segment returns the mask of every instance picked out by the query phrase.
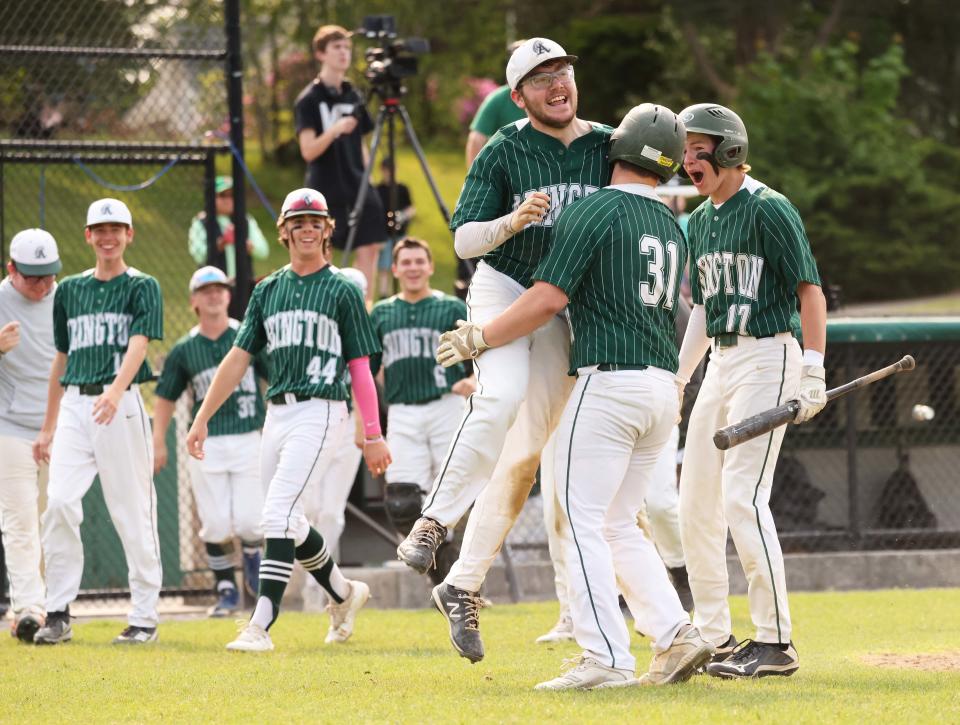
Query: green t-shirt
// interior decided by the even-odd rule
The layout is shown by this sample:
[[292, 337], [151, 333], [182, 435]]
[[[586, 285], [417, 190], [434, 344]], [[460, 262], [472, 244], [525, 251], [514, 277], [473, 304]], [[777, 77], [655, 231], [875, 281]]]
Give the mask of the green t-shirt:
[[651, 188], [640, 183], [605, 188], [563, 210], [554, 230], [554, 240], [549, 253], [535, 273], [533, 279], [545, 281], [564, 290], [570, 299], [568, 308], [572, 329], [571, 374], [580, 367], [606, 363], [653, 366], [675, 372], [678, 366], [675, 320], [681, 275], [687, 259], [687, 247], [683, 234], [668, 207], [659, 201]]
[[454, 230], [468, 222], [493, 220], [515, 210], [525, 198], [538, 191], [547, 194], [551, 200], [549, 211], [539, 224], [530, 225], [482, 258], [494, 268], [525, 286], [530, 285], [530, 276], [548, 250], [553, 226], [561, 211], [573, 202], [594, 192], [609, 182], [609, 139], [613, 129], [601, 124], [592, 124], [592, 130], [566, 147], [558, 140], [537, 130], [526, 120], [500, 129], [483, 148], [472, 165], [464, 182], [450, 226]]
[[[131, 335], [142, 335], [150, 339], [163, 339], [163, 302], [158, 282], [152, 277], [130, 267], [125, 272], [107, 281], [96, 280], [93, 269], [65, 278], [57, 287], [54, 299], [54, 342], [57, 350], [68, 355], [65, 375], [60, 379], [61, 385], [108, 384], [113, 381], [122, 363]], [[139, 383], [151, 380], [153, 376], [146, 359], [131, 382]]]
[[334, 400], [347, 400], [349, 393], [344, 374], [348, 360], [370, 355], [381, 350], [358, 286], [327, 266], [302, 278], [287, 265], [268, 276], [255, 287], [234, 345], [255, 356], [265, 348], [268, 354], [269, 368], [268, 398], [281, 393], [292, 393]]
[[489, 138], [498, 130], [504, 126], [515, 121], [526, 118], [526, 113], [513, 102], [509, 85], [503, 85], [486, 96], [480, 106], [470, 125], [470, 130], [478, 132]]
[[798, 332], [800, 327], [796, 291], [799, 281], [820, 285], [818, 271], [798, 212], [786, 197], [747, 176], [741, 189], [717, 209], [708, 198], [690, 215], [688, 229], [691, 254], [691, 290], [694, 302], [705, 306], [708, 336], [730, 333], [760, 337], [791, 331]]
[[435, 290], [432, 295], [412, 304], [405, 301], [396, 295], [380, 302], [373, 309], [371, 315], [383, 352], [370, 358], [374, 375], [383, 364], [387, 402], [409, 404], [436, 398], [450, 391], [451, 386], [466, 375], [462, 363], [446, 369], [435, 362], [435, 351], [442, 333], [455, 328], [457, 320], [467, 320], [467, 308], [464, 302], [457, 298]]
[[[197, 326], [177, 342], [168, 354], [156, 388], [156, 396], [175, 402], [188, 386], [191, 390], [193, 401], [191, 420], [196, 415], [219, 365], [233, 345], [240, 323], [231, 319], [228, 328], [215, 340], [202, 335]], [[238, 386], [209, 421], [208, 434], [212, 436], [241, 434], [260, 429], [263, 425], [265, 407], [257, 382], [257, 377], [268, 379], [266, 354], [261, 352], [247, 370]]]

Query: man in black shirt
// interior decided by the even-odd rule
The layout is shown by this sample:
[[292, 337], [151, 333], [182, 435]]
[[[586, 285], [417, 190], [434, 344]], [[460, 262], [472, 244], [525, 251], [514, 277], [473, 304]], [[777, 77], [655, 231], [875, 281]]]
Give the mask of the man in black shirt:
[[[358, 194], [367, 152], [361, 137], [373, 130], [373, 123], [360, 95], [344, 77], [351, 65], [352, 51], [351, 33], [339, 26], [326, 25], [319, 28], [313, 39], [314, 54], [320, 64], [320, 74], [299, 95], [295, 108], [296, 130], [302, 157], [307, 163], [306, 186], [320, 191], [326, 199], [332, 216], [336, 224], [333, 239], [334, 246], [341, 250], [345, 245], [348, 233], [348, 219]], [[387, 236], [384, 210], [377, 194], [369, 192], [366, 197], [354, 246], [356, 253], [355, 266], [363, 272], [368, 282], [368, 301], [372, 299], [378, 254]]]

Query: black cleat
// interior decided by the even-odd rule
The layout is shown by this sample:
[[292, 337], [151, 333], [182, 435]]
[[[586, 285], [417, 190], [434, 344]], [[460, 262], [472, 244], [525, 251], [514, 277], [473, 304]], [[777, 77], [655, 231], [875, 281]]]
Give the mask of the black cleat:
[[33, 639], [34, 644], [57, 644], [72, 640], [72, 628], [70, 622], [70, 616], [68, 611], [61, 611], [59, 612], [51, 612], [47, 614], [45, 625], [35, 632]]
[[792, 643], [785, 646], [745, 639], [727, 659], [721, 662], [711, 662], [706, 669], [708, 674], [719, 678], [734, 679], [757, 678], [772, 675], [789, 676], [799, 668], [799, 658]]
[[735, 650], [738, 644], [735, 636], [731, 634], [729, 638], [722, 644], [715, 647], [715, 652], [711, 661], [713, 663], [717, 663], [722, 662], [729, 658]]
[[19, 640], [26, 643], [32, 643], [36, 634], [42, 627], [44, 623], [44, 618], [42, 614], [36, 612], [28, 611], [17, 616], [11, 628], [11, 633]]
[[437, 608], [447, 619], [449, 626], [451, 643], [460, 655], [475, 663], [484, 658], [484, 649], [479, 630], [479, 609], [481, 605], [480, 597], [476, 594], [442, 583], [433, 588], [432, 598]]
[[155, 642], [158, 638], [157, 627], [143, 627], [131, 625], [123, 630], [112, 642], [112, 644], [119, 645], [137, 645]]
[[689, 585], [687, 569], [684, 565], [679, 567], [668, 568], [668, 572], [673, 585], [679, 597], [683, 609], [688, 613], [692, 613], [694, 609], [694, 602], [692, 592]]
[[438, 548], [445, 539], [447, 531], [446, 527], [427, 517], [421, 517], [415, 523], [411, 531], [397, 549], [398, 559], [423, 575], [435, 564], [435, 555]]

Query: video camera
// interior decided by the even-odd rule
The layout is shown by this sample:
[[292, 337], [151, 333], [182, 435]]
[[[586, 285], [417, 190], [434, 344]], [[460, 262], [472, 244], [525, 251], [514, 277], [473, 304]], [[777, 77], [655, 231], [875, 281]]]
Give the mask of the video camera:
[[403, 94], [402, 79], [416, 74], [418, 70], [418, 55], [431, 52], [428, 39], [414, 37], [403, 39], [397, 37], [395, 16], [387, 15], [365, 16], [361, 29], [355, 32], [370, 40], [378, 41], [379, 44], [364, 51], [367, 67], [363, 74], [376, 92], [383, 96], [397, 97]]

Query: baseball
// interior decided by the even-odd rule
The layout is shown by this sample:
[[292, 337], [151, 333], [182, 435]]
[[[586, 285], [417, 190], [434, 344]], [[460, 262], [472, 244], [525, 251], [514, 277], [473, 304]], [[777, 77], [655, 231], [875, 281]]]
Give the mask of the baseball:
[[934, 418], [935, 412], [933, 408], [927, 405], [922, 404], [918, 404], [913, 406], [911, 414], [914, 420], [923, 422], [928, 421]]

